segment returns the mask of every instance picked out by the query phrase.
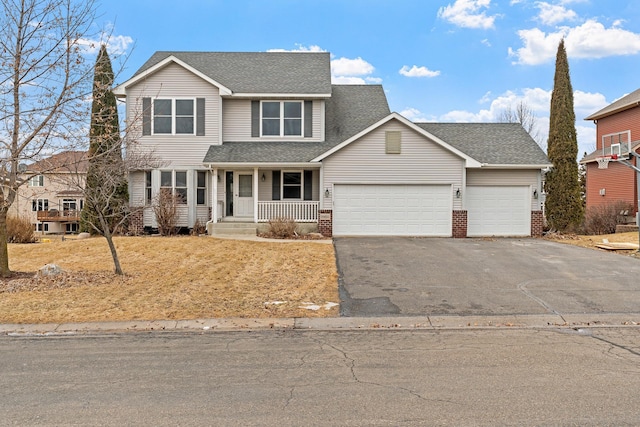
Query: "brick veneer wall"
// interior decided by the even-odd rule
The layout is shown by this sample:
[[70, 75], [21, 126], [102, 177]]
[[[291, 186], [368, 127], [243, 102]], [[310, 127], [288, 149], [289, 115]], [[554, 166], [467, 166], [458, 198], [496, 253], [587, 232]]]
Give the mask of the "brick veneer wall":
[[129, 217], [128, 222], [128, 230], [129, 234], [136, 235], [140, 235], [144, 233], [143, 208], [136, 208], [134, 207]]
[[467, 210], [454, 210], [452, 217], [452, 236], [455, 238], [467, 238]]
[[541, 237], [543, 233], [544, 222], [542, 209], [537, 211], [531, 211], [531, 237]]
[[[326, 209], [322, 209], [318, 211], [318, 232], [322, 234], [323, 236], [328, 237], [332, 237], [332, 210]], [[328, 218], [322, 218], [326, 216]]]

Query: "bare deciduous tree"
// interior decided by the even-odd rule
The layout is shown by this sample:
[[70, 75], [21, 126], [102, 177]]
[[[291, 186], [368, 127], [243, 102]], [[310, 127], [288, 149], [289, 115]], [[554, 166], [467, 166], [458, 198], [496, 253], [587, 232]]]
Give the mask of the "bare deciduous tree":
[[509, 106], [500, 112], [498, 119], [499, 122], [512, 123], [520, 123], [527, 133], [542, 147], [539, 131], [537, 127], [537, 117], [532, 109], [524, 100], [519, 100], [515, 107]]
[[87, 40], [93, 36], [92, 29], [97, 14], [94, 0], [75, 1], [71, 0], [0, 0], [0, 120], [0, 251], [0, 276], [10, 276], [7, 246], [7, 214], [16, 197], [16, 191], [31, 178], [20, 173], [19, 164], [33, 162], [62, 150], [68, 150], [83, 143], [86, 138], [80, 129], [86, 129], [89, 105], [85, 100], [91, 90], [92, 66], [85, 61], [83, 49]]

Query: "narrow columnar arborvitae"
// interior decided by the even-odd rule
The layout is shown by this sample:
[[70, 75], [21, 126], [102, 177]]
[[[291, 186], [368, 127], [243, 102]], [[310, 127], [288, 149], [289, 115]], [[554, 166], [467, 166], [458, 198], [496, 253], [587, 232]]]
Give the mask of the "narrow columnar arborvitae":
[[556, 59], [554, 83], [550, 107], [550, 123], [548, 141], [548, 156], [553, 166], [546, 176], [545, 188], [547, 195], [545, 205], [545, 211], [548, 224], [552, 230], [563, 231], [575, 231], [581, 224], [584, 212], [581, 196], [577, 158], [578, 149], [572, 88], [566, 51], [563, 40], [559, 43]]
[[85, 189], [85, 202], [81, 217], [81, 231], [96, 232], [95, 227], [104, 231], [96, 211], [101, 210], [102, 216], [109, 219], [109, 227], [121, 220], [119, 213], [122, 205], [128, 202], [128, 190], [126, 172], [120, 166], [122, 162], [122, 148], [116, 98], [111, 89], [114, 79], [114, 75], [110, 59], [105, 45], [102, 45], [96, 61], [94, 74], [93, 93], [88, 158], [88, 168]]

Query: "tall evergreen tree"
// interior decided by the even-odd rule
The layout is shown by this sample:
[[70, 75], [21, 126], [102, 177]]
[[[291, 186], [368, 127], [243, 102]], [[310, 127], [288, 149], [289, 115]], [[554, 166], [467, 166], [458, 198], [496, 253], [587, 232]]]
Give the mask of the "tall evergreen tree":
[[[85, 191], [85, 203], [81, 219], [81, 231], [104, 234], [105, 230], [96, 214], [100, 211], [108, 217], [109, 228], [120, 222], [121, 216], [118, 212], [128, 200], [128, 191], [126, 171], [119, 167], [122, 162], [121, 140], [116, 98], [111, 90], [114, 79], [114, 75], [111, 62], [105, 45], [102, 44], [95, 64], [94, 75], [92, 109], [90, 129], [90, 144], [88, 154], [88, 168]], [[109, 181], [116, 184], [114, 189], [104, 188], [105, 170], [110, 176]]]
[[545, 206], [547, 221], [551, 229], [559, 231], [568, 231], [575, 230], [581, 224], [584, 212], [581, 198], [577, 158], [578, 146], [575, 125], [575, 116], [572, 85], [570, 79], [569, 66], [563, 39], [561, 40], [557, 52], [555, 68], [554, 84], [550, 107], [550, 122], [548, 142], [547, 146], [548, 156], [553, 165], [552, 169], [547, 173], [545, 187], [547, 195]]
[[129, 215], [128, 200], [127, 168], [122, 156], [123, 141], [120, 134], [116, 99], [111, 89], [114, 79], [111, 63], [105, 45], [102, 45], [96, 61], [95, 67], [90, 134], [90, 145], [88, 155], [88, 168], [84, 193], [85, 203], [81, 218], [82, 229], [103, 235], [108, 243], [114, 263], [116, 274], [123, 274], [112, 235], [124, 224]]

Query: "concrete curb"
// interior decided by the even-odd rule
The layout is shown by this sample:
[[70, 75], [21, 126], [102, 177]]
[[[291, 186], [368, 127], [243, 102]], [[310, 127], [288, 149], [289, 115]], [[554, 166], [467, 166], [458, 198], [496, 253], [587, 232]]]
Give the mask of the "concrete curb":
[[609, 314], [539, 315], [471, 316], [380, 317], [301, 318], [282, 318], [250, 319], [239, 318], [215, 319], [139, 321], [30, 324], [0, 324], [0, 334], [11, 336], [56, 336], [106, 333], [180, 331], [190, 332], [203, 331], [247, 331], [276, 329], [307, 330], [433, 330], [476, 329], [568, 328], [591, 327], [640, 327], [640, 313], [616, 313]]

